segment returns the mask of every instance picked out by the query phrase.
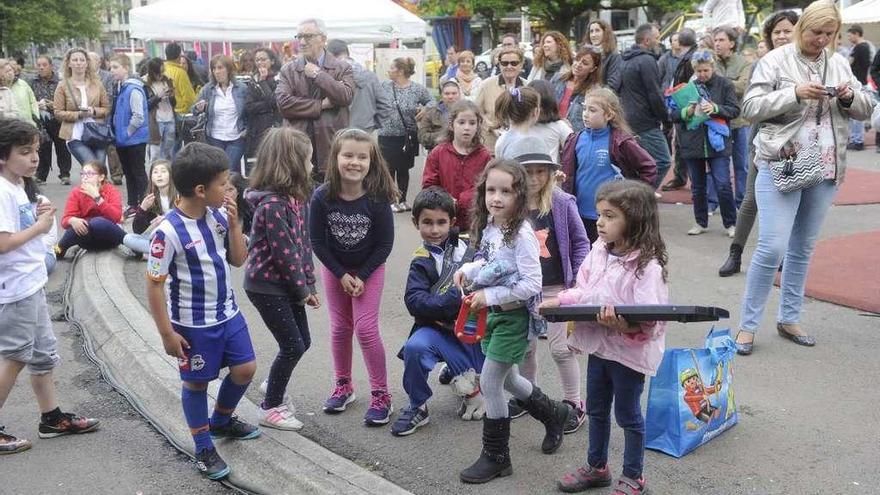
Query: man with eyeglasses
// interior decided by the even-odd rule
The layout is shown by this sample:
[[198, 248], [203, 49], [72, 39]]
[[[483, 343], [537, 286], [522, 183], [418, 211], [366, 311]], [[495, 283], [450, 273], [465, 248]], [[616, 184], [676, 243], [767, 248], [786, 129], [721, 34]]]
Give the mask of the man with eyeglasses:
[[[493, 76], [497, 76], [501, 74], [501, 68], [497, 61], [500, 49], [509, 48], [519, 48], [519, 44], [517, 35], [510, 33], [504, 33], [501, 38], [501, 45], [493, 54], [494, 63], [491, 75]], [[524, 58], [522, 70], [522, 74], [529, 74], [532, 68], [532, 61], [528, 58]]]
[[288, 124], [310, 136], [313, 148], [313, 177], [318, 184], [324, 182], [325, 168], [331, 142], [336, 131], [350, 126], [349, 106], [353, 99], [355, 85], [351, 65], [327, 53], [325, 47], [327, 39], [325, 23], [318, 19], [309, 19], [301, 22], [296, 38], [300, 43], [301, 55], [295, 60], [285, 65], [281, 70], [275, 94], [279, 109]]

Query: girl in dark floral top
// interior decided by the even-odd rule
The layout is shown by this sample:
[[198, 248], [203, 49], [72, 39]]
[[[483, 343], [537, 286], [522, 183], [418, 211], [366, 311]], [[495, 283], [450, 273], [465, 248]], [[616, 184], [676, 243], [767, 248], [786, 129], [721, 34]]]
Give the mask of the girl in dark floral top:
[[266, 394], [260, 409], [260, 425], [285, 430], [299, 430], [304, 425], [294, 417], [294, 408], [285, 397], [285, 392], [293, 370], [311, 342], [304, 304], [316, 308], [321, 304], [315, 289], [315, 279], [311, 248], [308, 236], [308, 200], [311, 192], [310, 163], [312, 150], [309, 138], [302, 132], [287, 127], [269, 129], [258, 150], [256, 167], [251, 178], [251, 187], [244, 195], [254, 208], [244, 286], [247, 296], [257, 309], [279, 346], [279, 351], [272, 365], [268, 379], [260, 388]]

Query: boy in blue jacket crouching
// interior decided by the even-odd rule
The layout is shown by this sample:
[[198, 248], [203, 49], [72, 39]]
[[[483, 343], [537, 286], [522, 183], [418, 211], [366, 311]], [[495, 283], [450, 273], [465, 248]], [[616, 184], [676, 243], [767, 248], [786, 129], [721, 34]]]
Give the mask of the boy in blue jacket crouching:
[[463, 344], [454, 335], [454, 324], [461, 305], [462, 294], [452, 281], [452, 275], [461, 264], [472, 259], [474, 253], [451, 226], [455, 224], [455, 204], [453, 198], [440, 187], [430, 187], [420, 192], [416, 197], [413, 208], [413, 224], [419, 231], [424, 243], [413, 253], [405, 293], [405, 303], [409, 312], [415, 319], [413, 329], [399, 356], [404, 360], [403, 386], [411, 402], [401, 412], [390, 430], [394, 436], [406, 436], [429, 422], [427, 402], [433, 393], [427, 382], [428, 375], [439, 361], [445, 361], [452, 378], [453, 389], [464, 399], [458, 413], [465, 420], [481, 420], [484, 412], [478, 381], [484, 358], [479, 344]]

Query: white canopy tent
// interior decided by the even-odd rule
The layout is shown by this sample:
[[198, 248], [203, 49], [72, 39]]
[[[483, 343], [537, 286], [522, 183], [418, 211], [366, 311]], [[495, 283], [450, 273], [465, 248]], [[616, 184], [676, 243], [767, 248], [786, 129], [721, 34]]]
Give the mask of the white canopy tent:
[[877, 44], [880, 40], [880, 0], [863, 0], [858, 3], [842, 10], [842, 16], [845, 27], [855, 24], [861, 25], [864, 31], [864, 37], [873, 43]]
[[289, 41], [296, 33], [298, 24], [304, 19], [315, 18], [325, 21], [329, 38], [339, 38], [351, 42], [386, 43], [393, 39], [420, 40], [425, 38], [428, 29], [425, 21], [390, 0], [166, 0], [150, 5], [130, 10], [130, 37], [147, 40], [176, 40], [246, 42]]

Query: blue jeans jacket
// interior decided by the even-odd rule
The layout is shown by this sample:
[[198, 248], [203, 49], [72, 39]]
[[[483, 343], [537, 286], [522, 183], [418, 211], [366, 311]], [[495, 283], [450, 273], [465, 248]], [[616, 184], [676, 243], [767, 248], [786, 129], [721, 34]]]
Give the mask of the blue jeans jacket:
[[[247, 91], [246, 84], [237, 80], [233, 80], [232, 85], [232, 93], [235, 103], [237, 111], [236, 130], [243, 133], [246, 129], [245, 118]], [[208, 116], [206, 131], [207, 135], [211, 135], [213, 123], [214, 95], [214, 91], [216, 87], [216, 83], [212, 81], [203, 87], [196, 98], [196, 102], [203, 100], [207, 102], [207, 106], [205, 110]], [[192, 111], [197, 114], [199, 113], [193, 105]]]

